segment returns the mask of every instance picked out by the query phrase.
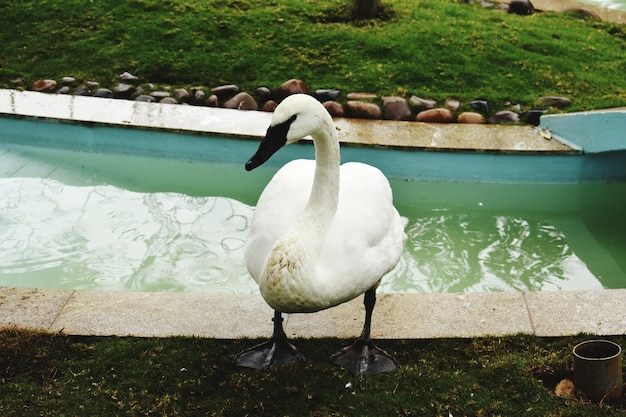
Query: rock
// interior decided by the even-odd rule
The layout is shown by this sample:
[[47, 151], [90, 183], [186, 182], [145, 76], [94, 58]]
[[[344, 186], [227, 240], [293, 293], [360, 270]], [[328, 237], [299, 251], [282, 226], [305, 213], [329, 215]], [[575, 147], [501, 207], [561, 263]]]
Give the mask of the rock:
[[136, 83], [139, 81], [139, 77], [136, 76], [128, 72], [124, 72], [118, 76], [118, 79], [121, 81], [129, 83]]
[[99, 88], [94, 92], [93, 96], [95, 97], [104, 98], [114, 98], [114, 94], [113, 91], [110, 90], [105, 88]]
[[125, 83], [121, 83], [114, 87], [113, 90], [114, 94], [118, 97], [127, 98], [131, 96], [135, 89], [132, 85]]
[[93, 90], [99, 87], [99, 83], [95, 81], [88, 81], [87, 80], [86, 85], [90, 90]]
[[508, 8], [508, 13], [512, 13], [520, 15], [531, 15], [534, 11], [534, 7], [530, 1], [531, 0], [510, 0]]
[[323, 105], [327, 110], [332, 117], [344, 117], [345, 115], [345, 111], [342, 105], [339, 103], [335, 101], [331, 100], [323, 102]]
[[360, 118], [373, 119], [382, 119], [382, 112], [378, 105], [355, 100], [351, 100], [346, 103], [345, 111], [348, 115], [352, 117]]
[[171, 97], [165, 97], [160, 100], [159, 101], [160, 104], [178, 104], [177, 100], [175, 98]]
[[349, 100], [357, 100], [355, 101], [363, 100], [367, 101], [368, 100], [373, 100], [377, 98], [378, 97], [376, 94], [363, 92], [351, 92], [353, 93], [348, 93], [346, 97], [348, 101]]
[[383, 115], [384, 119], [389, 120], [410, 120], [412, 117], [412, 113], [407, 100], [401, 97], [387, 96], [383, 98]]
[[71, 86], [75, 84], [76, 83], [76, 79], [75, 78], [70, 76], [66, 76], [66, 77], [61, 78], [61, 84], [65, 86]]
[[48, 79], [42, 79], [44, 80], [39, 80], [34, 82], [32, 86], [33, 91], [44, 92], [49, 92], [55, 89], [58, 83], [54, 80]]
[[568, 107], [572, 104], [572, 100], [568, 98], [564, 97], [554, 96], [544, 96], [539, 98], [539, 101], [544, 104], [551, 107], [562, 108]]
[[473, 100], [468, 103], [468, 104], [472, 109], [483, 114], [489, 114], [490, 112], [490, 107], [487, 101], [483, 100]]
[[141, 94], [142, 95], [138, 95], [135, 99], [135, 101], [144, 102], [156, 102], [156, 99], [153, 97], [149, 95]]
[[271, 99], [272, 98], [272, 94], [271, 90], [267, 87], [263, 86], [256, 88], [256, 94], [258, 99], [262, 101], [267, 101]]
[[460, 107], [461, 105], [460, 101], [455, 99], [451, 99], [447, 101], [446, 106], [453, 111], [457, 111]]
[[432, 109], [428, 109], [418, 113], [415, 120], [419, 122], [438, 123], [450, 123], [454, 121], [454, 115], [452, 111], [448, 109], [444, 108], [436, 108]]
[[154, 91], [149, 94], [153, 97], [158, 101], [162, 100], [163, 98], [170, 97], [170, 93], [166, 91]]
[[323, 103], [323, 102], [332, 101], [336, 100], [339, 96], [340, 94], [340, 90], [334, 89], [317, 89], [314, 94], [317, 99]]
[[482, 114], [474, 112], [464, 112], [458, 115], [457, 121], [458, 123], [473, 124], [484, 124], [486, 121], [485, 117]]
[[206, 97], [206, 93], [202, 90], [199, 90], [199, 89], [195, 91], [193, 99], [195, 103], [202, 103], [205, 101]]
[[266, 112], [272, 112], [276, 109], [277, 105], [277, 103], [273, 100], [269, 100], [265, 102], [262, 108], [263, 111]]
[[504, 110], [496, 113], [490, 118], [490, 123], [495, 124], [515, 123], [520, 121], [518, 114], [512, 111], [508, 110]]
[[525, 123], [537, 126], [540, 124], [540, 117], [547, 112], [547, 109], [532, 109], [527, 112], [525, 117], [524, 119]]
[[57, 94], [70, 94], [71, 90], [70, 86], [64, 85], [66, 86], [62, 86], [57, 92]]
[[417, 96], [413, 95], [409, 99], [410, 104], [414, 106], [419, 110], [430, 109], [434, 108], [437, 106], [437, 102], [433, 100], [421, 98]]
[[562, 380], [556, 385], [555, 390], [555, 395], [562, 398], [570, 398], [574, 396], [575, 392], [575, 388], [574, 384], [571, 380], [566, 378]]
[[217, 97], [219, 101], [225, 101], [231, 98], [240, 92], [240, 88], [238, 86], [231, 84], [227, 84], [229, 85], [224, 85], [216, 87], [211, 89], [211, 93]]
[[79, 96], [87, 96], [91, 95], [91, 92], [89, 88], [85, 86], [80, 86], [82, 87], [78, 87], [74, 90], [73, 94]]
[[219, 104], [219, 100], [217, 95], [213, 94], [206, 100], [206, 105], [210, 107], [217, 107]]
[[278, 89], [277, 94], [280, 100], [281, 100], [290, 95], [295, 94], [304, 94], [308, 93], [308, 88], [306, 84], [302, 81], [298, 79], [292, 79], [283, 83]]
[[186, 101], [190, 96], [190, 94], [186, 89], [182, 88], [178, 88], [174, 90], [174, 97], [178, 100], [176, 101], [182, 102]]
[[226, 102], [223, 106], [230, 109], [247, 110], [258, 110], [258, 105], [254, 98], [250, 94], [243, 92], [237, 94]]

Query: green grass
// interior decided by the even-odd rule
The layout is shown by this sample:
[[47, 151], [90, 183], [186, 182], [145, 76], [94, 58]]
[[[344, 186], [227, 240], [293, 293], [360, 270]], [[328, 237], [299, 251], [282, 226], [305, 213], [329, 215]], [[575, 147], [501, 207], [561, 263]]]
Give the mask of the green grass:
[[458, 97], [462, 102], [483, 97], [498, 106], [508, 100], [532, 107], [541, 95], [562, 95], [575, 99], [571, 110], [626, 106], [626, 29], [620, 25], [580, 19], [568, 14], [543, 13], [522, 17], [449, 0], [385, 0], [386, 19], [354, 24], [349, 19], [351, 0], [127, 0], [60, 0], [44, 1], [0, 0], [0, 87], [13, 87], [12, 80], [22, 77], [26, 86], [38, 79], [71, 75], [83, 80], [95, 80], [106, 86], [114, 84], [117, 75], [124, 71], [135, 73], [145, 81], [176, 86], [236, 84], [248, 92], [262, 85], [275, 88], [289, 78], [301, 78], [312, 88], [338, 88], [344, 91], [371, 91], [380, 94], [418, 95], [439, 100]]
[[[152, 338], [77, 337], [6, 329], [0, 333], [0, 415], [5, 416], [246, 416], [536, 416], [625, 416], [624, 405], [593, 404], [577, 398], [564, 399], [556, 396], [549, 390], [562, 378], [571, 376], [571, 348], [586, 337], [540, 338], [529, 336], [513, 336], [501, 338], [412, 340], [389, 340], [380, 343], [402, 363], [398, 372], [361, 380], [354, 379], [346, 371], [328, 364], [328, 356], [349, 341], [333, 339], [299, 339], [294, 341], [308, 358], [306, 364], [289, 366], [267, 373], [233, 367], [231, 361], [234, 354], [255, 342], [251, 340], [223, 340], [173, 337], [164, 339]], [[626, 335], [610, 338], [625, 347]]]

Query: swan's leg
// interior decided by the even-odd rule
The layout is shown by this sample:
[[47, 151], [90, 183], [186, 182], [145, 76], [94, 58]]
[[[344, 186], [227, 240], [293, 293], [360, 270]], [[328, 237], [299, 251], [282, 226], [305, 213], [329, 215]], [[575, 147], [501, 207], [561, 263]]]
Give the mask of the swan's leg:
[[274, 327], [272, 337], [266, 342], [245, 350], [237, 354], [234, 359], [233, 363], [237, 366], [253, 368], [267, 371], [274, 367], [288, 364], [301, 362], [305, 361], [305, 357], [289, 342], [282, 325], [283, 320], [281, 312], [276, 311], [273, 319]]
[[364, 302], [366, 313], [364, 327], [360, 337], [354, 343], [331, 356], [331, 362], [346, 369], [356, 377], [366, 377], [385, 372], [390, 372], [397, 369], [398, 363], [395, 358], [383, 350], [377, 347], [373, 342], [370, 335], [371, 325], [371, 319], [376, 300], [376, 296], [375, 289], [370, 289], [365, 293]]

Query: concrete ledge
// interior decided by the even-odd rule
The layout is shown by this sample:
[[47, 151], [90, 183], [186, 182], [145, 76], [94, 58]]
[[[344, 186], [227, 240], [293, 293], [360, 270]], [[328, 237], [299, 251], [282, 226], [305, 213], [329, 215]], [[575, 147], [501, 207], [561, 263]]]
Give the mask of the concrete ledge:
[[[0, 327], [8, 328], [15, 327], [78, 335], [107, 335], [143, 337], [194, 336], [227, 339], [247, 337], [254, 338], [268, 337], [272, 328], [272, 312], [259, 295], [121, 292], [60, 290], [0, 287]], [[522, 333], [544, 336], [560, 336], [588, 333], [599, 335], [626, 335], [626, 290], [595, 290], [521, 293], [380, 294], [374, 315], [372, 333], [375, 338], [400, 339], [499, 336]], [[286, 315], [285, 330], [290, 337], [325, 337], [354, 338], [361, 332], [364, 315], [362, 300], [358, 298], [342, 305], [316, 313]]]

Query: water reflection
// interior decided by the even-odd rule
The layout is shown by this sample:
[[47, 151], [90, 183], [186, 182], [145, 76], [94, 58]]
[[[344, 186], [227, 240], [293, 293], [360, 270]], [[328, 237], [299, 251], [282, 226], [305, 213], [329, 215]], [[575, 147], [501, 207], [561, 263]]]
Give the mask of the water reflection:
[[538, 220], [481, 213], [457, 213], [444, 211], [411, 220], [407, 228], [408, 240], [402, 264], [394, 271], [394, 278], [383, 281], [382, 291], [393, 292], [398, 290], [419, 292], [522, 291], [592, 288], [602, 288], [601, 284], [571, 249], [564, 234], [553, 225]]
[[[0, 181], [0, 285], [115, 290], [221, 292], [251, 293], [257, 291], [257, 286], [247, 273], [243, 260], [243, 247], [254, 208], [232, 199], [221, 197], [194, 197], [177, 193], [140, 193], [108, 185], [86, 186], [71, 186], [55, 180], [36, 178], [8, 178]], [[400, 265], [381, 284], [381, 292], [422, 292], [515, 291], [597, 288], [603, 287], [571, 248], [563, 231], [543, 218], [503, 215], [457, 210], [431, 210], [411, 214], [406, 230], [409, 237]]]
[[253, 208], [235, 200], [219, 197], [192, 197], [175, 193], [137, 193], [111, 186], [75, 187], [52, 180], [33, 178], [0, 179], [0, 193], [3, 197], [0, 206], [0, 285], [21, 285], [21, 279], [35, 280], [24, 285], [62, 288], [158, 291], [213, 291], [246, 293], [257, 291], [256, 285], [248, 275], [243, 262], [243, 246]]

